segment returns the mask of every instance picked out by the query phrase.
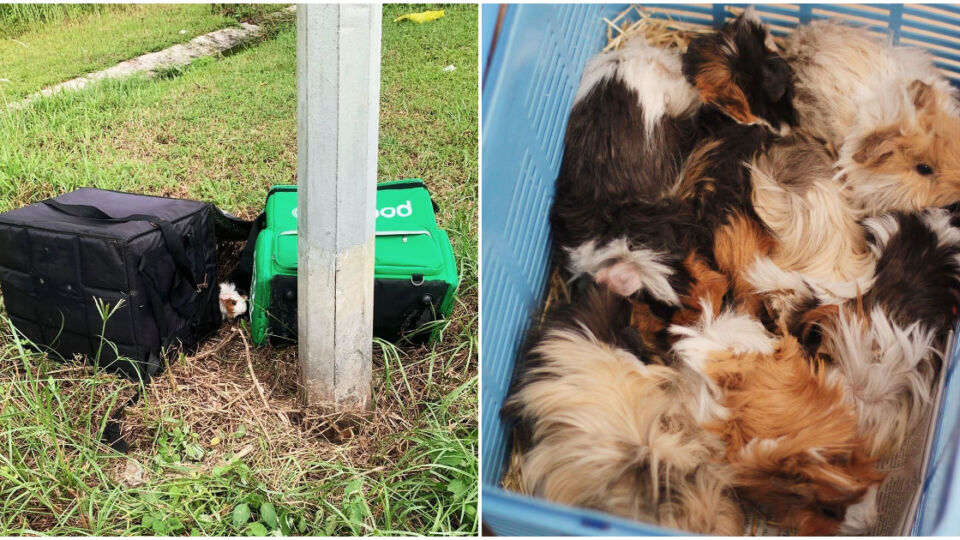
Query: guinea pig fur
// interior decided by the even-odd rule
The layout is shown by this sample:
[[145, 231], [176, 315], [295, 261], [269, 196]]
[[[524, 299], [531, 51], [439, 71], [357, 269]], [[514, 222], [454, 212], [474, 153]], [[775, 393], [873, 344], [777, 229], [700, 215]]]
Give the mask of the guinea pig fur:
[[850, 200], [871, 215], [893, 210], [910, 211], [932, 206], [944, 206], [960, 200], [960, 115], [957, 111], [957, 96], [937, 91], [933, 86], [921, 81], [913, 81], [898, 87], [881, 89], [878, 99], [864, 104], [859, 117], [840, 150], [837, 164], [839, 177], [843, 178]]
[[[666, 330], [669, 324], [686, 325], [700, 319], [704, 305], [710, 306], [717, 315], [730, 288], [730, 282], [727, 276], [713, 268], [705, 257], [700, 256], [696, 251], [691, 251], [682, 263], [689, 280], [684, 294], [680, 296], [681, 307], [677, 308], [635, 298], [631, 298], [633, 309], [630, 324], [642, 341], [645, 351], [645, 357], [656, 357], [662, 359], [672, 358], [671, 346], [675, 338]], [[661, 363], [669, 363], [669, 360], [662, 360]]]
[[[587, 275], [625, 295], [646, 292], [659, 301], [675, 307], [684, 291], [681, 262], [691, 250], [710, 253], [712, 231], [733, 209], [751, 213], [749, 180], [743, 162], [770, 142], [772, 134], [763, 122], [747, 125], [737, 122], [723, 107], [729, 93], [735, 101], [752, 92], [736, 85], [754, 84], [754, 79], [733, 71], [725, 85], [695, 92], [676, 69], [677, 57], [658, 49], [654, 62], [648, 46], [637, 44], [617, 52], [627, 59], [616, 65], [629, 65], [647, 79], [637, 107], [629, 94], [634, 117], [628, 119], [623, 106], [608, 110], [616, 100], [602, 94], [616, 87], [601, 81], [620, 81], [615, 76], [595, 74], [614, 72], [611, 58], [601, 55], [587, 68], [568, 127], [551, 219], [555, 240], [563, 262], [574, 276]], [[769, 35], [756, 23], [742, 17], [711, 39], [714, 44], [728, 41], [740, 48], [731, 52], [724, 46], [724, 66], [731, 70], [751, 63]], [[789, 123], [789, 98], [775, 105], [752, 98], [741, 104], [750, 115], [756, 106], [764, 117], [784, 116]], [[713, 70], [690, 50], [684, 56], [685, 67], [695, 71], [692, 81]], [[664, 107], [664, 89], [669, 87], [683, 97], [683, 107]], [[635, 160], [628, 176], [608, 168], [620, 166], [626, 152]], [[645, 115], [648, 108], [661, 114], [657, 116]], [[778, 69], [768, 66], [769, 78]], [[701, 100], [716, 106], [699, 107]], [[783, 93], [789, 95], [789, 76]], [[765, 51], [763, 61], [773, 66]], [[630, 86], [620, 83], [618, 93]], [[616, 120], [604, 120], [611, 115], [620, 115]], [[628, 121], [631, 131], [619, 126]]]
[[[651, 246], [646, 240], [659, 234], [676, 237], [676, 228], [693, 222], [680, 216], [685, 210], [661, 197], [682, 169], [683, 157], [694, 145], [694, 116], [700, 104], [696, 92], [683, 78], [679, 53], [655, 48], [634, 40], [620, 50], [602, 53], [591, 60], [584, 70], [564, 138], [564, 152], [556, 184], [550, 219], [559, 261], [576, 278], [584, 274], [628, 296], [644, 288], [662, 303], [678, 304], [678, 297], [669, 284], [686, 252], [672, 249], [676, 244], [665, 238]], [[635, 237], [631, 231], [650, 231], [646, 236]], [[623, 216], [633, 216], [632, 223], [625, 223]]]
[[866, 244], [866, 235], [860, 223], [861, 213], [843, 197], [843, 185], [834, 178], [831, 158], [820, 144], [797, 138], [788, 138], [776, 142], [764, 153], [759, 154], [750, 164], [754, 209], [776, 242], [769, 255], [773, 262], [782, 269], [798, 272], [808, 279], [841, 282], [872, 274], [874, 270], [874, 261]]
[[719, 270], [729, 276], [732, 286], [732, 304], [737, 311], [763, 320], [771, 329], [786, 328], [804, 312], [822, 304], [837, 304], [859, 296], [872, 286], [874, 276], [869, 274], [850, 281], [814, 280], [796, 271], [782, 268], [769, 256], [776, 247], [776, 240], [760, 221], [741, 213], [735, 213], [715, 232], [713, 253]]
[[[864, 440], [858, 435], [856, 411], [844, 399], [843, 389], [810, 363], [793, 336], [778, 337], [767, 333], [760, 322], [745, 315], [727, 311], [716, 317], [705, 311], [703, 320], [695, 327], [671, 327], [681, 338], [674, 346], [682, 362], [710, 381], [708, 386], [726, 414], [701, 417], [707, 429], [724, 439], [726, 461], [734, 472], [733, 482], [741, 496], [765, 509], [769, 519], [802, 535], [829, 535], [857, 524], [867, 529], [871, 524], [862, 522], [868, 512], [856, 505], [863, 502], [870, 488], [879, 484], [883, 479], [864, 450]], [[854, 506], [856, 519], [846, 520], [847, 510]]]
[[845, 400], [856, 408], [859, 434], [866, 439], [866, 449], [870, 455], [882, 457], [898, 450], [911, 429], [916, 426], [924, 408], [930, 402], [933, 384], [937, 371], [938, 355], [934, 330], [918, 322], [902, 325], [893, 321], [879, 305], [864, 313], [848, 308], [841, 308], [832, 316], [819, 322], [822, 339], [818, 353], [830, 361], [824, 367], [829, 379], [843, 387]]
[[948, 95], [953, 93], [948, 82], [934, 65], [932, 56], [922, 49], [904, 46], [893, 46], [890, 41], [871, 34], [867, 29], [834, 21], [820, 20], [801, 25], [786, 37], [783, 56], [794, 73], [795, 106], [800, 129], [838, 150], [857, 122], [863, 106], [880, 98], [876, 93], [887, 88], [902, 89], [917, 80], [935, 86], [938, 93]]
[[816, 345], [817, 353], [827, 360], [826, 368], [830, 376], [844, 387], [847, 400], [857, 408], [861, 433], [868, 441], [868, 448], [871, 455], [884, 456], [898, 449], [930, 400], [932, 389], [940, 364], [939, 349], [946, 334], [955, 322], [960, 304], [960, 233], [947, 209], [928, 209], [921, 212], [892, 214], [866, 219], [864, 223], [869, 245], [877, 261], [874, 285], [866, 294], [841, 306], [821, 306], [801, 316], [800, 333], [802, 340], [808, 327], [816, 324], [820, 341]]
[[915, 213], [896, 213], [864, 220], [864, 226], [868, 234], [869, 246], [877, 258], [875, 284], [863, 299], [864, 308], [869, 311], [878, 306], [902, 327], [917, 321], [940, 337], [955, 324], [960, 308], [960, 225], [947, 209], [931, 208]]
[[687, 408], [689, 377], [684, 371], [671, 367], [645, 363], [636, 352], [603, 339], [624, 330], [624, 314], [629, 312], [630, 300], [601, 289], [591, 289], [581, 302], [567, 306], [547, 318], [542, 329], [535, 334], [501, 414], [517, 423], [522, 458], [519, 467], [523, 491], [552, 501], [586, 507], [696, 533], [738, 535], [743, 533], [743, 514], [729, 485], [726, 468], [715, 460], [723, 450], [717, 439], [699, 426]]
[[[743, 162], [770, 142], [771, 133], [763, 127], [737, 125], [729, 120], [713, 123], [710, 134], [691, 151], [678, 175], [662, 199], [656, 203], [628, 202], [595, 209], [594, 216], [601, 216], [606, 225], [595, 230], [589, 239], [565, 249], [567, 267], [575, 278], [586, 274], [624, 296], [642, 292], [656, 300], [676, 308], [681, 306], [680, 298], [688, 292], [689, 276], [681, 263], [692, 250], [707, 256], [713, 251], [715, 229], [733, 214], [740, 213], [757, 219], [750, 200], [751, 194], [748, 172]], [[556, 202], [553, 217], [558, 217]]]
[[797, 122], [793, 105], [792, 73], [788, 64], [778, 53], [768, 29], [750, 8], [740, 16], [727, 24], [718, 32], [693, 39], [683, 57], [683, 71], [689, 82], [696, 87], [703, 102], [714, 106], [741, 124], [762, 124], [781, 134], [786, 133]]

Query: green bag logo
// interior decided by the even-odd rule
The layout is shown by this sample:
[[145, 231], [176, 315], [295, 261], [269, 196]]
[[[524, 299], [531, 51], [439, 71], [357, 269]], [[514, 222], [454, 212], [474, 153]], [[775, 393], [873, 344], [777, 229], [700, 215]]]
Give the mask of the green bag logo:
[[378, 218], [382, 217], [386, 219], [392, 218], [396, 216], [403, 217], [409, 217], [412, 213], [411, 201], [407, 200], [406, 202], [395, 207], [389, 206], [376, 210], [376, 217]]

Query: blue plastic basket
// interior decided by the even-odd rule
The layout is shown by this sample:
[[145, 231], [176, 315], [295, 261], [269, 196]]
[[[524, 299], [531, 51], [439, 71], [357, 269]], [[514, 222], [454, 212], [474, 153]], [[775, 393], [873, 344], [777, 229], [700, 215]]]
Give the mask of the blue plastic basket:
[[[676, 532], [655, 526], [616, 518], [606, 514], [554, 504], [509, 492], [499, 487], [509, 452], [509, 434], [498, 416], [512, 376], [515, 358], [530, 317], [542, 301], [549, 264], [549, 236], [548, 215], [567, 119], [585, 62], [607, 43], [605, 18], [613, 18], [629, 5], [510, 5], [505, 13], [497, 39], [493, 41], [494, 9], [484, 11], [483, 141], [482, 224], [483, 243], [482, 348], [482, 506], [484, 523], [499, 535], [662, 535]], [[938, 64], [956, 83], [960, 76], [960, 6], [886, 5], [777, 5], [755, 7], [779, 35], [810, 19], [840, 16], [892, 34], [897, 42], [928, 47], [937, 57]], [[960, 380], [955, 373], [956, 346], [948, 356], [945, 388], [919, 514], [912, 531], [920, 535], [960, 535]], [[676, 19], [719, 27], [730, 16], [725, 5], [691, 6], [649, 6]]]

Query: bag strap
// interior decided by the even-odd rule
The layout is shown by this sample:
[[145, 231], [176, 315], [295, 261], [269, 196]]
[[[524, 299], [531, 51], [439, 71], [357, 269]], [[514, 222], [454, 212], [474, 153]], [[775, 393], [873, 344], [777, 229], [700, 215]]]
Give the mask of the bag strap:
[[170, 222], [153, 215], [141, 214], [135, 214], [123, 217], [112, 217], [94, 206], [86, 205], [65, 204], [51, 199], [41, 201], [51, 208], [71, 216], [113, 223], [120, 223], [136, 221], [146, 221], [159, 228], [172, 258], [177, 268], [194, 290], [200, 291], [199, 283], [190, 265], [182, 240]]

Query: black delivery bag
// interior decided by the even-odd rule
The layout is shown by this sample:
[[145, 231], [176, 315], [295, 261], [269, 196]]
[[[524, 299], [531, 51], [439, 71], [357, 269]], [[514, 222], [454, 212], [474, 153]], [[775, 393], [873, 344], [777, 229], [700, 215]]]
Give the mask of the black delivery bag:
[[[80, 354], [129, 378], [148, 380], [162, 369], [164, 353], [190, 349], [219, 326], [215, 228], [216, 208], [207, 203], [85, 188], [0, 215], [0, 287], [8, 316], [18, 331], [37, 347], [67, 359]], [[96, 301], [119, 307], [107, 322], [105, 332]]]

